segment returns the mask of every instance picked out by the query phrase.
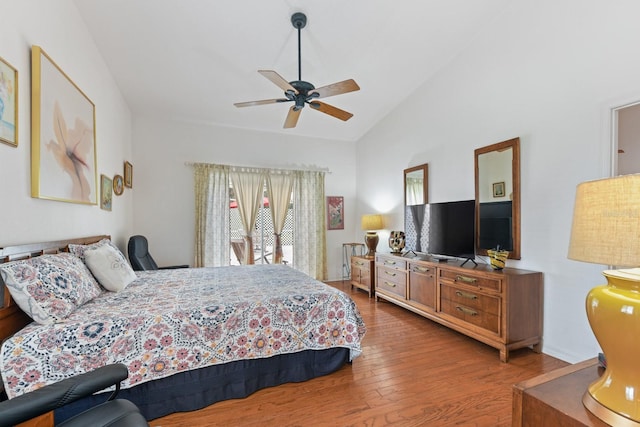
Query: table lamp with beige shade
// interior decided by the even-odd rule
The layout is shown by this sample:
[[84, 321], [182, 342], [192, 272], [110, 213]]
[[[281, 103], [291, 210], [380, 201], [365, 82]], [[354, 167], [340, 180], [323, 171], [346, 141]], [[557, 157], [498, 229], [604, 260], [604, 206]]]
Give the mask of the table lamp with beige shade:
[[365, 243], [368, 249], [367, 257], [374, 257], [379, 239], [378, 235], [376, 231], [382, 229], [383, 225], [382, 216], [378, 214], [368, 214], [362, 216], [361, 223], [362, 229], [366, 231], [365, 238]]
[[596, 338], [604, 354], [607, 366], [602, 376], [589, 386], [583, 397], [583, 403], [593, 414], [608, 424], [618, 426], [640, 426], [640, 267], [640, 232], [640, 175], [626, 175], [581, 183], [577, 188], [568, 258], [575, 260], [617, 267], [634, 267], [628, 269], [608, 270], [603, 272], [608, 284], [595, 287], [589, 292], [586, 302], [587, 317]]

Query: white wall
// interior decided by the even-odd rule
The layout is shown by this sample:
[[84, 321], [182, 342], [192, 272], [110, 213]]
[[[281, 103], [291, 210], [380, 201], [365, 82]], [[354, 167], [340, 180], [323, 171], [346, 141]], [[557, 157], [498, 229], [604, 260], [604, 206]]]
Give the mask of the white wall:
[[325, 192], [327, 196], [344, 196], [346, 218], [345, 229], [327, 231], [328, 278], [332, 280], [342, 279], [342, 243], [352, 241], [355, 229], [360, 227], [355, 218], [355, 144], [342, 141], [294, 137], [213, 126], [162, 121], [156, 119], [139, 117], [134, 120], [134, 158], [133, 191], [135, 195], [134, 234], [146, 235], [154, 258], [159, 265], [188, 264], [193, 265], [194, 255], [194, 209], [193, 170], [185, 162], [196, 162], [291, 169], [318, 168], [330, 170], [325, 179]]
[[0, 197], [2, 204], [0, 211], [0, 246], [98, 234], [110, 234], [122, 249], [130, 232], [132, 220], [132, 195], [130, 191], [119, 197], [114, 196], [112, 212], [106, 212], [97, 206], [83, 205], [30, 198], [30, 154], [31, 122], [30, 53], [32, 44], [39, 45], [96, 106], [96, 133], [98, 174], [102, 173], [111, 177], [117, 173], [122, 174], [124, 159], [131, 159], [131, 114], [71, 0], [42, 1], [36, 0], [0, 0], [2, 23], [0, 27], [0, 56], [18, 70], [19, 88], [18, 98], [19, 108], [19, 144], [17, 148], [0, 143]]
[[[589, 327], [584, 308], [585, 297], [590, 288], [604, 282], [601, 272], [604, 267], [567, 260], [567, 253], [575, 188], [579, 182], [610, 174], [609, 109], [640, 97], [640, 56], [636, 55], [640, 34], [637, 18], [640, 13], [640, 2], [621, 0], [606, 2], [597, 0], [531, 1], [517, 0], [507, 12], [478, 35], [463, 53], [411, 96], [396, 110], [359, 141], [357, 186], [359, 211], [369, 210], [372, 205], [381, 211], [389, 211], [393, 227], [402, 228], [402, 195], [400, 179], [404, 168], [423, 162], [429, 162], [429, 195], [431, 202], [474, 198], [473, 149], [519, 136], [521, 140], [522, 192], [522, 261], [508, 261], [508, 266], [543, 271], [545, 284], [544, 352], [574, 362], [595, 356], [598, 346]], [[395, 171], [391, 177], [382, 171]]]

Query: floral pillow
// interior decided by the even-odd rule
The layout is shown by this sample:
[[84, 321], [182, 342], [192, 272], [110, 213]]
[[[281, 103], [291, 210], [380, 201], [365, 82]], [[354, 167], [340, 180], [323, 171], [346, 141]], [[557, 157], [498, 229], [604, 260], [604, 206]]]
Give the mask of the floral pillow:
[[35, 321], [41, 324], [50, 324], [64, 319], [77, 308], [101, 294], [102, 290], [85, 265], [79, 258], [72, 254], [66, 253], [45, 255], [25, 260], [15, 261], [0, 265], [0, 275], [17, 305]]

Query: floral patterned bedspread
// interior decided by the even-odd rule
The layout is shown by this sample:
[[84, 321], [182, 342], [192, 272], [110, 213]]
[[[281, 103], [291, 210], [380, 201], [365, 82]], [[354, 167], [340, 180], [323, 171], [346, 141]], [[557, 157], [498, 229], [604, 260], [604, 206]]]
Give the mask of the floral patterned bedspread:
[[249, 265], [215, 268], [199, 268], [137, 272], [138, 278], [120, 293], [106, 292], [79, 308], [61, 322], [49, 325], [30, 324], [5, 342], [1, 348], [0, 370], [8, 396], [13, 397], [109, 363], [123, 363], [129, 368], [129, 378], [122, 383], [123, 388], [171, 375], [183, 371], [236, 360], [262, 358], [309, 349], [319, 350], [334, 347], [349, 347], [352, 360], [361, 353], [360, 344], [365, 332], [365, 326], [356, 306], [348, 295], [287, 266], [279, 265]]

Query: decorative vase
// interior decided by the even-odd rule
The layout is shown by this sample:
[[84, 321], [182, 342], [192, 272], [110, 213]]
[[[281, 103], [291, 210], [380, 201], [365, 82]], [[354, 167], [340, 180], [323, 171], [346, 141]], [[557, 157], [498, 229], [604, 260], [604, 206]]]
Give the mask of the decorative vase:
[[486, 250], [489, 257], [491, 267], [496, 270], [500, 270], [505, 267], [505, 263], [509, 255], [509, 251], [501, 250]]
[[392, 253], [401, 253], [403, 248], [405, 247], [405, 233], [402, 231], [390, 231], [389, 244]]

